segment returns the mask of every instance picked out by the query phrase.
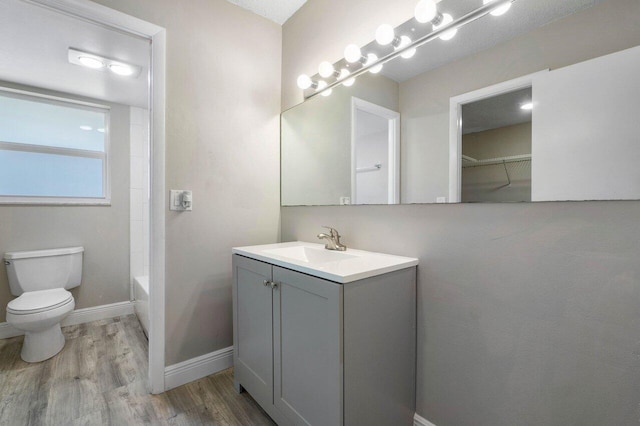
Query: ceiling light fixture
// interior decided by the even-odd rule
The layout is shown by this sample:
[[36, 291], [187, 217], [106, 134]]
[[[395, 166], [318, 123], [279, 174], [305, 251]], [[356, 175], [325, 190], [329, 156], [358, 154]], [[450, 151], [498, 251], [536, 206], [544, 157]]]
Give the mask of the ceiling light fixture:
[[82, 65], [89, 68], [96, 69], [102, 68], [106, 65], [102, 61], [94, 57], [86, 56], [80, 56], [78, 59], [81, 65]]
[[68, 48], [68, 61], [73, 64], [82, 66], [101, 71], [108, 70], [118, 75], [122, 76], [137, 77], [143, 69], [139, 66], [130, 64], [91, 53], [72, 48]]
[[421, 23], [431, 23], [433, 31], [414, 40], [407, 36], [397, 36], [394, 28], [387, 24], [380, 25], [376, 31], [376, 42], [383, 46], [392, 45], [394, 50], [380, 58], [374, 53], [363, 54], [361, 48], [354, 44], [349, 44], [344, 51], [344, 58], [347, 63], [345, 67], [350, 67], [350, 64], [356, 64], [354, 69], [347, 70], [343, 68], [338, 72], [333, 65], [327, 62], [321, 64], [322, 72], [320, 76], [324, 78], [336, 77], [335, 81], [328, 83], [324, 80], [316, 82], [306, 75], [298, 76], [298, 86], [303, 90], [314, 88], [314, 93], [309, 93], [304, 97], [307, 99], [326, 92], [330, 93], [332, 88], [341, 85], [351, 86], [357, 77], [367, 72], [376, 73], [380, 72], [384, 64], [400, 56], [404, 58], [410, 58], [414, 56], [417, 48], [435, 39], [449, 40], [457, 34], [458, 29], [471, 22], [490, 14], [498, 16], [504, 14], [516, 0], [483, 0], [483, 5], [459, 18], [455, 19], [449, 14], [438, 12], [435, 0], [420, 0], [415, 8], [415, 19]]

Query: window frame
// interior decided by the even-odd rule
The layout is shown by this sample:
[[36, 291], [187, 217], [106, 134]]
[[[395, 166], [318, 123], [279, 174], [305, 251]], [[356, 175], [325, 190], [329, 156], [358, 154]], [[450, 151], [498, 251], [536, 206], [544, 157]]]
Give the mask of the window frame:
[[79, 157], [103, 159], [103, 171], [102, 175], [103, 193], [102, 197], [35, 196], [26, 195], [22, 196], [0, 194], [0, 205], [66, 205], [111, 206], [110, 142], [111, 127], [110, 122], [111, 110], [110, 106], [67, 98], [0, 86], [0, 95], [55, 105], [103, 113], [105, 114], [104, 152], [80, 149], [8, 142], [0, 140], [0, 149], [24, 152], [51, 154]]

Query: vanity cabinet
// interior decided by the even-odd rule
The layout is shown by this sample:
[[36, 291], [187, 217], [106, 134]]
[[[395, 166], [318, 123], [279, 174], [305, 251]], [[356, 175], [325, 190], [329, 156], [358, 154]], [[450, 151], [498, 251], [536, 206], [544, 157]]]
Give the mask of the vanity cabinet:
[[416, 266], [343, 284], [320, 278], [240, 255], [233, 254], [233, 269], [234, 372], [237, 390], [245, 389], [279, 425], [412, 425], [415, 408]]

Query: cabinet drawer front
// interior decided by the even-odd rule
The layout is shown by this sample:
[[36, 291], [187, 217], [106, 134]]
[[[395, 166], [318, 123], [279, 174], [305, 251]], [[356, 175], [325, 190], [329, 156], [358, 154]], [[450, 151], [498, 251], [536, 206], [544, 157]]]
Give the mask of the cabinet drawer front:
[[272, 277], [271, 265], [245, 258], [235, 255], [233, 260], [234, 270], [233, 296], [234, 300], [234, 371], [235, 379], [242, 384], [260, 404], [272, 405], [273, 397], [272, 315], [273, 309], [272, 290], [270, 286], [265, 286], [264, 281], [270, 281]]
[[273, 271], [273, 279], [278, 284], [274, 292], [274, 316], [273, 320], [274, 340], [274, 405], [296, 424], [330, 426], [342, 424], [342, 391], [343, 387], [342, 368], [342, 303], [343, 287], [338, 284], [274, 266]]

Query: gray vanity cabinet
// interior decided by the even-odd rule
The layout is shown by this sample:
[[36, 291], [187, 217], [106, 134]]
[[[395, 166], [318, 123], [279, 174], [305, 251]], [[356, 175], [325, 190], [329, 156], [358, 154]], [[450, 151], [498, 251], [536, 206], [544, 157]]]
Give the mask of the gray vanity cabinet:
[[415, 395], [415, 267], [345, 284], [337, 283], [234, 254], [234, 372], [237, 389], [246, 389], [252, 396], [279, 425], [411, 425], [414, 413]]

